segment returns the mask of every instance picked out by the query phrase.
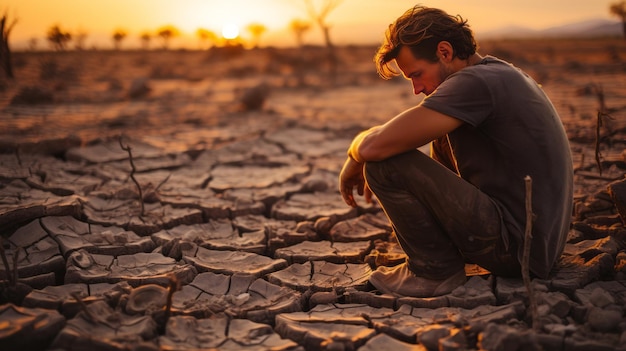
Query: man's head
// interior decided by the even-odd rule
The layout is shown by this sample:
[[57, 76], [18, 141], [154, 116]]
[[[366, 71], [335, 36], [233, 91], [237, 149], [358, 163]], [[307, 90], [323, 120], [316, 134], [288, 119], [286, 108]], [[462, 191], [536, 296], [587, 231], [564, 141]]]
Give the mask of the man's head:
[[397, 58], [402, 47], [408, 47], [416, 58], [426, 60], [434, 63], [439, 60], [436, 54], [438, 44], [443, 41], [448, 41], [454, 50], [454, 57], [464, 60], [476, 53], [477, 45], [467, 21], [459, 16], [451, 16], [439, 9], [418, 5], [407, 11], [388, 27], [385, 40], [378, 50], [374, 58], [379, 76], [388, 79], [400, 74], [394, 68], [390, 66], [390, 62]]

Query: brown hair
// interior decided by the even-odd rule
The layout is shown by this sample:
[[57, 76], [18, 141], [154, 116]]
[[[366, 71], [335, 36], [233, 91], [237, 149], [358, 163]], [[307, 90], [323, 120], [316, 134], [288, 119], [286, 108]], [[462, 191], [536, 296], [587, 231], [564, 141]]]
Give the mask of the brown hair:
[[467, 22], [460, 15], [452, 16], [439, 9], [418, 5], [408, 10], [387, 28], [384, 42], [379, 48], [374, 58], [378, 73], [383, 79], [389, 79], [400, 74], [396, 69], [390, 66], [390, 62], [398, 57], [400, 49], [404, 46], [408, 46], [416, 58], [426, 59], [431, 62], [437, 62], [436, 49], [440, 41], [448, 41], [454, 49], [454, 58], [467, 59], [477, 51], [477, 44]]

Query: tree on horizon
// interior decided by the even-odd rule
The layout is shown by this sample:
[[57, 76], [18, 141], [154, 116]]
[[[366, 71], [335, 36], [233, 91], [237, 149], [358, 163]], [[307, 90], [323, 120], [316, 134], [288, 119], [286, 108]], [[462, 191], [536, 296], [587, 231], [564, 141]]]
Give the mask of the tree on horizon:
[[217, 36], [214, 32], [204, 28], [198, 28], [196, 31], [196, 35], [197, 35], [200, 41], [200, 49], [205, 49], [206, 43], [208, 41], [215, 43], [216, 39], [217, 41]]
[[47, 32], [46, 38], [50, 42], [54, 49], [58, 51], [62, 51], [66, 49], [67, 43], [71, 41], [72, 37], [71, 33], [63, 31], [58, 24], [51, 26]]
[[327, 58], [329, 66], [329, 76], [333, 84], [336, 77], [337, 69], [337, 59], [334, 46], [330, 37], [331, 25], [327, 23], [327, 18], [330, 13], [340, 5], [343, 0], [323, 0], [319, 10], [313, 4], [314, 0], [303, 0], [307, 9], [309, 15], [322, 31], [327, 51]]
[[120, 50], [121, 44], [123, 40], [127, 37], [127, 32], [123, 29], [116, 29], [113, 34], [112, 38], [114, 43], [114, 46], [115, 50]]
[[85, 42], [88, 35], [88, 33], [83, 29], [79, 29], [76, 33], [74, 37], [74, 46], [76, 50], [83, 50], [85, 47]]
[[304, 34], [309, 31], [311, 27], [310, 23], [300, 19], [294, 19], [290, 22], [289, 26], [290, 30], [294, 33], [298, 47], [302, 47], [304, 42], [303, 37], [304, 39]]
[[334, 46], [330, 37], [331, 25], [327, 23], [327, 18], [329, 14], [341, 4], [343, 0], [323, 0], [322, 4], [318, 11], [314, 4], [314, 0], [304, 0], [307, 11], [312, 20], [316, 23], [322, 31], [325, 43], [328, 48], [332, 48]]
[[267, 27], [264, 25], [260, 23], [249, 23], [251, 24], [247, 25], [246, 30], [252, 35], [253, 43], [254, 47], [259, 47], [261, 36], [267, 31]]
[[28, 46], [29, 50], [34, 52], [35, 51], [37, 50], [38, 43], [38, 39], [34, 37], [33, 37], [28, 40]]
[[141, 41], [143, 50], [148, 50], [152, 36], [150, 33], [151, 32], [144, 31], [140, 36]]
[[620, 1], [622, 2], [618, 2], [611, 4], [609, 9], [610, 13], [616, 16], [620, 17], [620, 18], [622, 22], [622, 26], [624, 38], [626, 39], [626, 1]]
[[171, 25], [161, 27], [157, 32], [157, 34], [162, 40], [162, 47], [164, 50], [168, 50], [171, 38], [176, 37], [180, 35], [180, 31], [175, 27]]

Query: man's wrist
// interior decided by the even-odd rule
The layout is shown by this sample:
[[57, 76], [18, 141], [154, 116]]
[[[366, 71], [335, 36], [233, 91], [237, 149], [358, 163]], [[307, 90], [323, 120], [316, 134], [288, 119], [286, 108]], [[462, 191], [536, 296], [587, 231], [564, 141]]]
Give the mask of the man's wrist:
[[351, 148], [349, 151], [348, 149], [347, 155], [350, 159], [358, 163], [363, 163], [363, 161], [359, 160], [357, 156], [356, 158], [355, 152], [352, 152]]
[[356, 162], [360, 164], [364, 163], [364, 161], [360, 156], [358, 150], [359, 146], [363, 140], [367, 135], [369, 133], [369, 129], [368, 131], [364, 131], [358, 134], [353, 140], [350, 146], [347, 151], [347, 154], [349, 158]]

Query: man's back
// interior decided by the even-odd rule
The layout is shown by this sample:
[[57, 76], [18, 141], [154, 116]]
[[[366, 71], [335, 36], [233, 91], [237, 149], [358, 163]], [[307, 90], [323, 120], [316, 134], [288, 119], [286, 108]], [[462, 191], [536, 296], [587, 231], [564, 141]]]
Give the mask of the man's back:
[[448, 135], [452, 147], [460, 175], [492, 198], [498, 205], [511, 240], [521, 244], [526, 220], [524, 178], [528, 174], [533, 180], [533, 210], [534, 216], [531, 270], [539, 276], [545, 277], [562, 251], [571, 218], [573, 176], [571, 155], [568, 140], [556, 110], [538, 85], [524, 73], [505, 62], [491, 57], [485, 57], [479, 64], [468, 67], [452, 75], [432, 94], [423, 101], [424, 106], [467, 122]]

